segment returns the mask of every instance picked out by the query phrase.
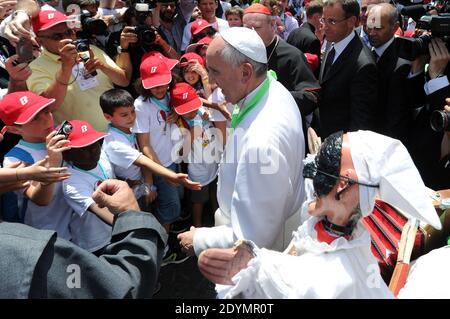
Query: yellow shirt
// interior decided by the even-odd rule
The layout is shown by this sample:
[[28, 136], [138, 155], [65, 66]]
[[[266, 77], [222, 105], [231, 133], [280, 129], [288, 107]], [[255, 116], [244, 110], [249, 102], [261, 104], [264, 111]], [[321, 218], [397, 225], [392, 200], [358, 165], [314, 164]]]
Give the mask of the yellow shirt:
[[[69, 81], [70, 85], [68, 85], [66, 95], [63, 103], [57, 110], [53, 112], [55, 124], [59, 124], [66, 120], [82, 120], [88, 122], [97, 130], [106, 132], [108, 123], [104, 117], [99, 102], [100, 95], [104, 92], [113, 88], [113, 82], [101, 71], [97, 69], [97, 77], [98, 85], [83, 91], [74, 76], [77, 74], [77, 67], [75, 66]], [[60, 68], [61, 63], [58, 55], [53, 54], [44, 49], [41, 56], [30, 64], [32, 74], [27, 81], [27, 85], [29, 90], [39, 94], [46, 90], [54, 80], [57, 72]], [[115, 65], [115, 62], [109, 58], [106, 54], [98, 48], [91, 45], [91, 49], [99, 60], [110, 65]], [[78, 72], [77, 80], [83, 76]]]

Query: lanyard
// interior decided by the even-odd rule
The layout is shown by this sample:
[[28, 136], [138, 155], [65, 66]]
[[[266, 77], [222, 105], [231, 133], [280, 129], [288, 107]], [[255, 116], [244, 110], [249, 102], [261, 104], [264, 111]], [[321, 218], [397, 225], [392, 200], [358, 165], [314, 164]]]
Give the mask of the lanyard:
[[108, 179], [108, 175], [107, 175], [105, 170], [99, 161], [98, 165], [102, 171], [103, 177], [100, 176], [96, 174], [89, 171], [84, 170], [77, 167], [73, 165], [72, 164], [72, 168], [81, 172], [89, 175], [95, 178], [96, 179], [103, 181], [107, 179]]
[[232, 115], [231, 125], [232, 129], [235, 129], [245, 117], [260, 101], [264, 97], [268, 91], [271, 81], [276, 79], [276, 76], [271, 69], [267, 74], [267, 78], [266, 78], [261, 86], [253, 97], [247, 105], [242, 111], [238, 105], [235, 105]]
[[167, 113], [171, 112], [170, 111], [170, 107], [167, 105], [166, 105], [160, 100], [152, 98], [150, 98], [151, 101], [162, 110]]
[[110, 129], [124, 136], [128, 140], [131, 145], [137, 145], [136, 136], [137, 135], [133, 133], [129, 134], [128, 134], [114, 127], [110, 124], [109, 125], [109, 129]]
[[189, 128], [191, 128], [196, 125], [194, 124], [199, 124], [203, 127], [205, 123], [205, 122], [202, 117], [202, 113], [199, 111], [198, 110], [196, 117], [192, 120], [185, 119], [189, 126]]

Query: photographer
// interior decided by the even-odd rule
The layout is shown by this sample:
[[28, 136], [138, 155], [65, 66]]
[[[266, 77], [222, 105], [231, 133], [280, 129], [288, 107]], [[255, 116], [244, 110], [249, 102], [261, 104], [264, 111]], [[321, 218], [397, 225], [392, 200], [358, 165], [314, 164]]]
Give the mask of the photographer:
[[0, 222], [0, 255], [2, 259], [0, 266], [0, 298], [151, 298], [157, 281], [163, 252], [167, 237], [162, 227], [152, 214], [141, 212], [132, 191], [125, 182], [114, 180], [105, 180], [97, 189], [92, 197], [99, 206], [106, 207], [115, 214], [115, 219], [111, 241], [99, 258], [67, 241], [57, 237], [55, 232], [34, 229], [21, 224]]
[[[105, 131], [107, 127], [107, 122], [104, 118], [98, 103], [100, 95], [107, 90], [112, 89], [114, 85], [125, 86], [129, 84], [131, 76], [131, 68], [128, 54], [120, 54], [117, 59], [117, 64], [113, 61], [102, 51], [94, 46], [89, 46], [86, 40], [76, 40], [74, 30], [70, 27], [74, 25], [74, 20], [56, 11], [40, 11], [37, 17], [32, 20], [33, 28], [36, 35], [36, 39], [43, 48], [43, 54], [30, 64], [32, 74], [27, 81], [28, 89], [49, 98], [54, 98], [56, 101], [50, 110], [54, 113], [56, 122], [61, 122], [66, 119], [77, 119], [89, 121], [96, 130]], [[132, 38], [127, 36], [127, 30], [123, 31], [120, 42], [124, 47], [128, 46]]]
[[[152, 13], [147, 4], [136, 3], [135, 7], [128, 8], [123, 17], [124, 22], [126, 26], [123, 32], [127, 29], [127, 33], [131, 38], [134, 33], [134, 37], [129, 47], [120, 45], [118, 39], [118, 33], [111, 34], [107, 45], [106, 53], [111, 56], [121, 56], [126, 52], [130, 59], [132, 71], [131, 76], [131, 84], [141, 75], [139, 69], [142, 57], [146, 52], [157, 51], [161, 53], [165, 56], [172, 59], [178, 59], [178, 55], [175, 49], [170, 46], [161, 36], [153, 25], [152, 18]], [[126, 89], [136, 97], [138, 95], [135, 91], [133, 85], [130, 85]]]
[[[429, 63], [427, 71], [424, 76], [425, 65], [428, 59], [427, 55], [418, 57], [412, 64], [411, 72], [414, 76], [410, 79], [411, 83], [411, 92], [419, 91], [422, 95], [422, 100], [425, 99], [425, 106], [420, 109], [410, 132], [408, 148], [415, 163], [426, 185], [433, 189], [445, 189], [450, 188], [450, 178], [445, 173], [446, 167], [442, 160], [441, 147], [444, 134], [444, 131], [437, 132], [433, 130], [430, 124], [431, 114], [436, 110], [441, 110], [446, 98], [450, 96], [449, 71], [450, 53], [445, 43], [439, 38], [434, 37], [428, 46], [429, 54]], [[414, 99], [420, 101], [420, 97], [415, 95]]]

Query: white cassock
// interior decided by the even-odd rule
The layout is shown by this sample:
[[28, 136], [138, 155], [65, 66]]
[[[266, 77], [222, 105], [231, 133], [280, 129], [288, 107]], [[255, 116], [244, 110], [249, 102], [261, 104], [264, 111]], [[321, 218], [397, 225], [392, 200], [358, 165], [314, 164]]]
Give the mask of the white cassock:
[[265, 249], [255, 249], [256, 257], [251, 260], [248, 267], [237, 274], [233, 277], [234, 286], [217, 286], [219, 297], [224, 298], [240, 297], [253, 299], [258, 298], [363, 298], [371, 299], [378, 298], [393, 298], [392, 294], [382, 279], [377, 262], [371, 251], [370, 236], [360, 222], [354, 232], [350, 241], [340, 236], [329, 244], [318, 240], [315, 227], [319, 219], [311, 216], [294, 234], [293, 242], [297, 250], [297, 256]]
[[[301, 116], [297, 106], [290, 93], [279, 82], [272, 80], [268, 92], [247, 115], [229, 137], [219, 168], [219, 172], [217, 196], [219, 205], [219, 214], [222, 221], [221, 226], [206, 228], [197, 228], [194, 237], [194, 248], [197, 255], [205, 249], [214, 247], [219, 248], [232, 247], [237, 238], [251, 240], [261, 247], [283, 250], [291, 238], [292, 231], [300, 225], [299, 220], [291, 230], [285, 230], [285, 221], [297, 212], [302, 204], [304, 191], [302, 174], [304, 153], [304, 139]], [[243, 104], [249, 103], [259, 88], [259, 86], [244, 99]], [[285, 243], [284, 237], [289, 238]]]

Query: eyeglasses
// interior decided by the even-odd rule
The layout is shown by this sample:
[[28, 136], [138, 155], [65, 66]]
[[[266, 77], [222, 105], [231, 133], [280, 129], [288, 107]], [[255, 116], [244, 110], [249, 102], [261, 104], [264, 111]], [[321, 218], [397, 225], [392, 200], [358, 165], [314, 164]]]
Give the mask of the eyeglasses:
[[315, 172], [317, 172], [313, 175], [311, 170], [305, 170], [304, 168], [303, 173], [303, 177], [306, 178], [314, 178], [316, 174], [319, 173], [335, 179], [338, 180], [343, 180], [348, 182], [348, 183], [343, 189], [336, 193], [336, 199], [339, 200], [342, 193], [347, 190], [353, 185], [357, 184], [363, 186], [373, 188], [379, 188], [379, 184], [368, 184], [360, 182], [346, 176], [339, 175], [339, 176], [327, 173], [321, 170], [316, 169]]
[[343, 19], [338, 21], [339, 20], [337, 20], [330, 18], [326, 18], [328, 19], [321, 18], [320, 21], [322, 24], [333, 25], [333, 26], [346, 20], [350, 18], [351, 17], [347, 17]]
[[51, 35], [37, 35], [41, 38], [45, 38], [50, 39], [55, 41], [59, 41], [67, 38], [70, 37], [75, 34], [75, 32], [74, 30], [69, 28], [65, 31], [60, 33], [55, 33]]

